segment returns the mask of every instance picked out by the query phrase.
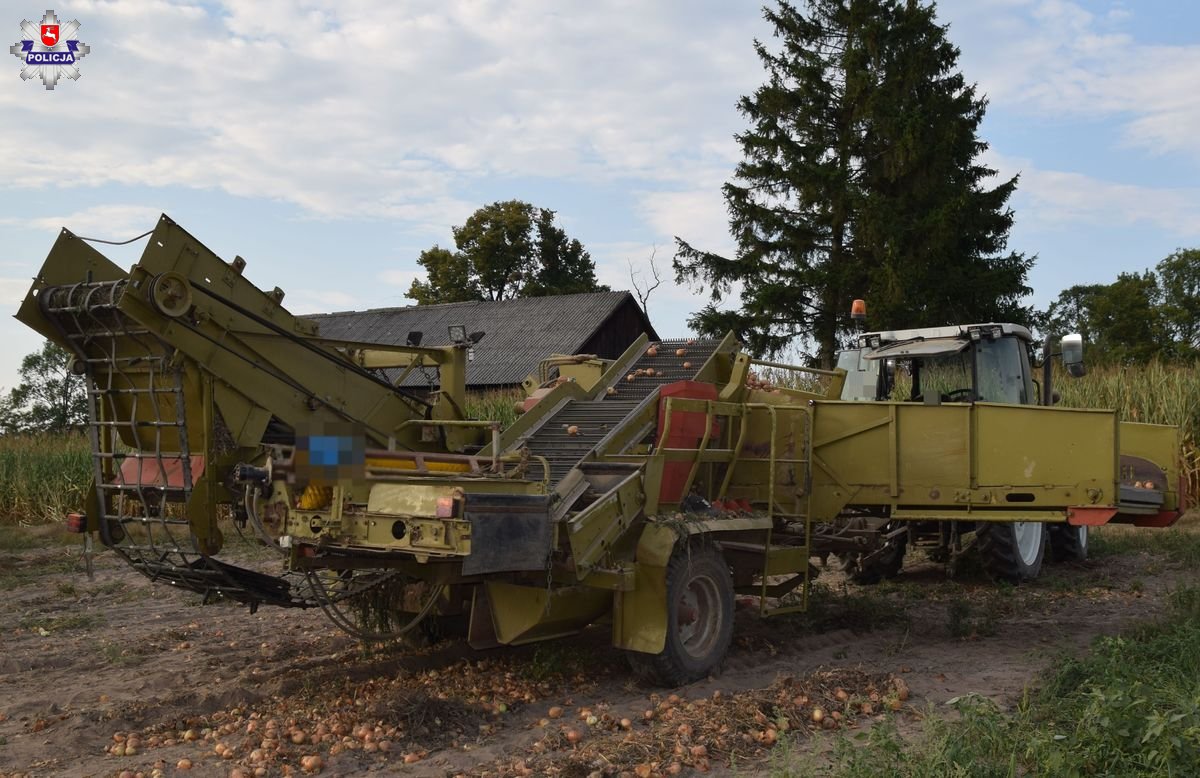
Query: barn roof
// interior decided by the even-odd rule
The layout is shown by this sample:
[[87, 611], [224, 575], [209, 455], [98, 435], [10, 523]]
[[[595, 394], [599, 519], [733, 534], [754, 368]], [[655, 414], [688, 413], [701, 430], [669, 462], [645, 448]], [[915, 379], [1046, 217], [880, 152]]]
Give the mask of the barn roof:
[[[653, 340], [659, 338], [637, 302], [627, 290], [492, 301], [478, 301], [340, 312], [304, 316], [318, 325], [320, 337], [403, 346], [410, 331], [422, 331], [422, 346], [449, 345], [448, 326], [462, 324], [468, 333], [484, 330], [486, 335], [475, 348], [475, 358], [468, 368], [467, 381], [470, 386], [512, 385], [520, 383], [547, 355], [581, 353], [586, 345], [624, 305], [632, 305], [641, 318], [646, 331]], [[427, 382], [421, 375], [412, 375], [403, 384], [422, 387]]]

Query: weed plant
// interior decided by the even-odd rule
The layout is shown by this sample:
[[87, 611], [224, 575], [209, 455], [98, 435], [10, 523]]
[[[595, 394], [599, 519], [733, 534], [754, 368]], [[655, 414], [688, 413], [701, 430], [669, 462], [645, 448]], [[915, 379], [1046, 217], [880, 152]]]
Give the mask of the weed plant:
[[1006, 712], [989, 699], [971, 695], [948, 702], [953, 713], [928, 712], [920, 735], [904, 736], [890, 720], [878, 723], [867, 732], [835, 740], [829, 763], [819, 767], [799, 761], [794, 750], [784, 748], [772, 758], [771, 776], [930, 778], [948, 776], [1003, 778], [1031, 775], [1074, 777], [1099, 775], [1139, 777], [1200, 775], [1200, 588], [1185, 588], [1171, 595], [1169, 612], [1160, 620], [1116, 636], [1099, 638], [1090, 652], [1058, 661], [1042, 680], [1037, 691], [1028, 692], [1014, 711]]

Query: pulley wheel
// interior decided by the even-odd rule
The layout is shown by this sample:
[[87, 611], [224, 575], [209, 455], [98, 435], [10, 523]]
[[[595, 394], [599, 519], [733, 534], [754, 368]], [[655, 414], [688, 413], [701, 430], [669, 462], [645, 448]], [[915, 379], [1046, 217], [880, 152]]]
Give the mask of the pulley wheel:
[[163, 315], [174, 318], [184, 315], [192, 307], [192, 296], [189, 282], [182, 274], [172, 271], [167, 271], [155, 277], [150, 285], [149, 292], [150, 303]]

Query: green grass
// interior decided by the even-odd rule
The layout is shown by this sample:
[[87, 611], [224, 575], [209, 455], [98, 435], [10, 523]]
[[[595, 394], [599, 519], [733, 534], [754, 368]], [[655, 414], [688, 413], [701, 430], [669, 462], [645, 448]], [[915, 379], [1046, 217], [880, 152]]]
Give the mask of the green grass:
[[8, 560], [0, 559], [0, 592], [21, 587], [35, 582], [45, 576], [55, 574], [70, 573], [76, 570], [78, 559], [65, 556], [54, 556], [50, 559], [33, 564], [13, 565]]
[[835, 588], [818, 580], [811, 584], [807, 611], [787, 616], [785, 624], [799, 634], [809, 634], [825, 632], [837, 629], [847, 629], [858, 632], [864, 632], [883, 627], [908, 624], [908, 616], [904, 608], [899, 606], [899, 600], [888, 596], [884, 589], [840, 586]]
[[146, 661], [146, 657], [138, 651], [129, 646], [110, 641], [102, 641], [96, 645], [96, 651], [99, 656], [106, 664], [116, 667], [130, 667], [142, 664]]
[[1200, 513], [1193, 512], [1185, 515], [1171, 530], [1138, 528], [1127, 525], [1113, 525], [1092, 529], [1089, 538], [1089, 555], [1095, 559], [1143, 552], [1166, 559], [1173, 563], [1191, 568], [1200, 566]]
[[56, 546], [71, 546], [80, 544], [80, 535], [69, 533], [62, 524], [54, 524], [30, 527], [17, 524], [0, 524], [0, 553]]
[[106, 624], [106, 618], [100, 614], [77, 613], [59, 616], [31, 615], [23, 618], [17, 623], [21, 629], [38, 631], [44, 633], [50, 633], [70, 631], [85, 631]]
[[1004, 610], [999, 607], [995, 598], [971, 599], [964, 597], [953, 599], [949, 604], [947, 610], [947, 629], [952, 637], [962, 639], [993, 636], [998, 633]]
[[1005, 712], [984, 697], [968, 696], [951, 701], [952, 715], [929, 712], [919, 735], [903, 736], [892, 721], [885, 721], [852, 738], [844, 737], [833, 742], [828, 764], [813, 767], [810, 749], [807, 758], [792, 747], [774, 753], [769, 771], [772, 776], [825, 776], [835, 778], [870, 775], [885, 778], [930, 778], [948, 776], [1011, 778], [1029, 775], [1060, 776], [1200, 776], [1200, 588], [1186, 588], [1171, 595], [1169, 613], [1160, 620], [1113, 637], [1100, 638], [1086, 655], [1062, 658], [1012, 712]]

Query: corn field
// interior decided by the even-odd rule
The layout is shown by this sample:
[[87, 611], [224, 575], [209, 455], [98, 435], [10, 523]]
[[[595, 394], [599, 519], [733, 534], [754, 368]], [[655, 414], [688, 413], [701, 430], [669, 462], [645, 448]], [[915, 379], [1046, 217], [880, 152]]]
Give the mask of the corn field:
[[510, 390], [496, 390], [469, 394], [467, 400], [467, 414], [469, 418], [475, 419], [496, 421], [500, 423], [502, 427], [506, 427], [513, 423], [519, 415], [516, 409], [516, 405], [525, 399], [525, 392], [519, 388]]
[[[1200, 492], [1200, 367], [1153, 362], [1140, 366], [1095, 368], [1086, 376], [1076, 380], [1057, 374], [1054, 385], [1062, 398], [1060, 406], [1116, 409], [1123, 420], [1175, 425], [1183, 429], [1183, 460], [1192, 495]], [[0, 524], [42, 523], [60, 520], [67, 511], [80, 509], [90, 481], [89, 446], [85, 435], [46, 435], [0, 436]], [[514, 406], [525, 396], [518, 389], [474, 394], [468, 398], [467, 411], [471, 418], [496, 420], [506, 427], [518, 417]]]
[[10, 436], [0, 437], [0, 524], [59, 522], [67, 512], [81, 508], [91, 479], [90, 443], [85, 435], [77, 433]]
[[1182, 433], [1182, 455], [1184, 471], [1192, 495], [1200, 494], [1200, 417], [1200, 366], [1189, 364], [1176, 364], [1155, 361], [1142, 365], [1096, 367], [1080, 379], [1071, 379], [1060, 371], [1055, 374], [1054, 388], [1061, 396], [1060, 406], [1115, 409], [1122, 420], [1180, 426]]

